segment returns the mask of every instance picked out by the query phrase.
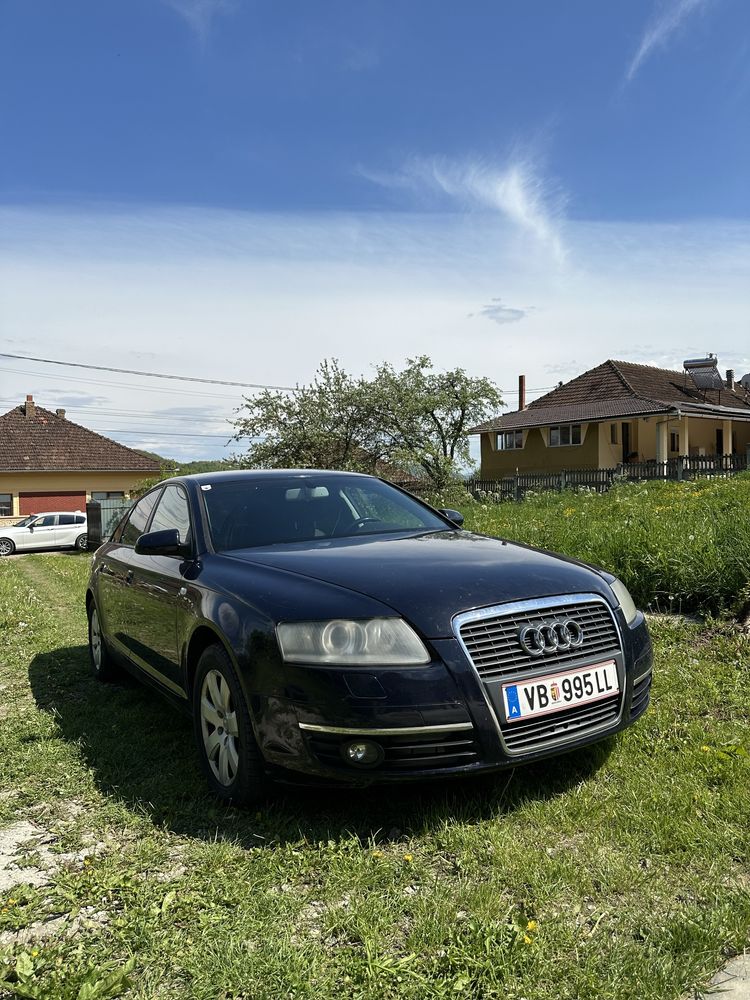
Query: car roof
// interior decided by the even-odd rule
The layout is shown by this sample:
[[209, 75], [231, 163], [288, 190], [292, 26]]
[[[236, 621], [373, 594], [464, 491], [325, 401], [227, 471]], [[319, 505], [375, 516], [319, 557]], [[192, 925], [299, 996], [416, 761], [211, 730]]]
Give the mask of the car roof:
[[294, 478], [302, 480], [308, 478], [316, 479], [338, 477], [346, 477], [372, 480], [378, 478], [364, 473], [333, 470], [301, 469], [266, 469], [262, 470], [241, 470], [210, 472], [173, 477], [163, 483], [180, 481], [195, 483], [199, 485], [214, 485], [222, 482], [241, 481], [257, 481]]
[[78, 515], [86, 517], [86, 511], [82, 510], [76, 510], [74, 511], [66, 510], [64, 511], [41, 511], [20, 515], [19, 516], [23, 518], [32, 517], [40, 517], [53, 515], [68, 514]]

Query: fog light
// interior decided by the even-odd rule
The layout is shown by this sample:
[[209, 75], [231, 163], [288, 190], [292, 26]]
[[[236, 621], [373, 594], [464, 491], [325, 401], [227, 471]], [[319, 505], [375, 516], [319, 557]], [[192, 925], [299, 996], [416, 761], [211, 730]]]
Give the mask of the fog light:
[[366, 767], [372, 767], [378, 764], [383, 760], [384, 754], [383, 750], [379, 744], [366, 740], [356, 740], [344, 744], [341, 748], [341, 752], [344, 759], [349, 763], [355, 766]]

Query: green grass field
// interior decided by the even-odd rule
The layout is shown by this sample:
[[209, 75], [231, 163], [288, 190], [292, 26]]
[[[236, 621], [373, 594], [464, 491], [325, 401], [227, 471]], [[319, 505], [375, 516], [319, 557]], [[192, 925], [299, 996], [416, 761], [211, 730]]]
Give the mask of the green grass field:
[[206, 792], [187, 722], [147, 689], [134, 684], [104, 687], [88, 676], [82, 597], [89, 557], [40, 555], [0, 560], [0, 997], [89, 1000], [120, 996], [142, 1000], [276, 1000], [280, 998], [452, 998], [676, 1000], [709, 979], [725, 958], [750, 941], [750, 759], [748, 753], [750, 638], [731, 624], [698, 625], [678, 618], [652, 620], [657, 662], [652, 708], [635, 727], [598, 747], [488, 779], [362, 792], [280, 790], [256, 812], [241, 812], [219, 806]]
[[603, 495], [587, 491], [537, 494], [519, 503], [472, 503], [463, 508], [467, 528], [564, 553], [607, 568], [622, 578], [641, 607], [662, 610], [715, 612], [750, 597], [750, 474], [742, 474], [727, 480], [700, 480], [693, 482], [659, 482], [624, 484]]

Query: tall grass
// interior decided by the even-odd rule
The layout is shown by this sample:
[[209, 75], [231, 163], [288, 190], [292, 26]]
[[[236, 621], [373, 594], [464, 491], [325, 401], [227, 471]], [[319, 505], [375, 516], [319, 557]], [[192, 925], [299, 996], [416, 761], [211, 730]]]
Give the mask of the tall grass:
[[605, 495], [586, 491], [529, 495], [523, 502], [495, 504], [473, 503], [463, 506], [467, 529], [523, 542], [563, 553], [603, 567], [620, 576], [642, 608], [713, 611], [736, 606], [750, 595], [750, 474], [741, 474], [729, 480], [701, 480], [693, 482], [655, 482], [618, 485]]

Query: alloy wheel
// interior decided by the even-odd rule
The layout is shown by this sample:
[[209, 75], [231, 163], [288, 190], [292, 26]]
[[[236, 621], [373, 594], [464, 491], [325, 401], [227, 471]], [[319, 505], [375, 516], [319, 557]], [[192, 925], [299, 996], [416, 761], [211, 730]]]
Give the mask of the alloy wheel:
[[13, 543], [8, 539], [0, 539], [0, 556], [6, 556], [12, 554], [14, 549]]
[[205, 676], [201, 689], [200, 716], [202, 737], [207, 759], [214, 776], [219, 783], [226, 787], [232, 784], [236, 777], [239, 765], [239, 755], [238, 751], [239, 733], [236, 714], [229, 685], [225, 677], [219, 670], [212, 669]]
[[90, 622], [90, 643], [91, 655], [94, 667], [97, 672], [101, 669], [102, 661], [102, 639], [98, 616], [98, 612], [95, 607], [92, 611]]

